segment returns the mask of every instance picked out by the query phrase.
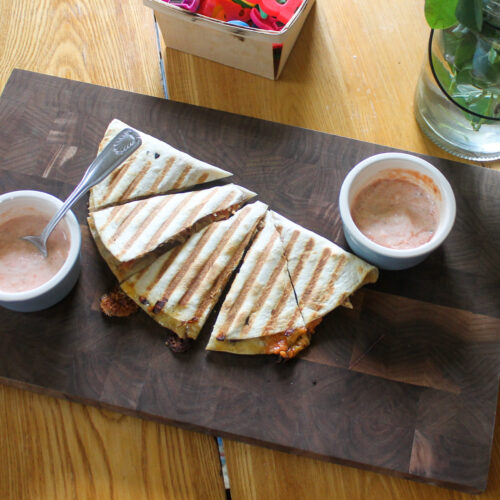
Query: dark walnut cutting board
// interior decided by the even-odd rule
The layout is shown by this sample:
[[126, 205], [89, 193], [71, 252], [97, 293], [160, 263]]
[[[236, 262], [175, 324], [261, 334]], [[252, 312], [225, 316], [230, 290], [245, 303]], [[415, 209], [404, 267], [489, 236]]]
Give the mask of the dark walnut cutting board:
[[[97, 253], [86, 225], [86, 200], [75, 208], [83, 233], [83, 270], [77, 286], [63, 302], [43, 312], [24, 314], [0, 309], [0, 378], [1, 382], [180, 426], [313, 457], [363, 467], [473, 492], [486, 488], [494, 426], [500, 362], [500, 173], [435, 158], [429, 160], [447, 176], [454, 190], [458, 206], [456, 225], [446, 243], [422, 264], [408, 271], [382, 272], [378, 283], [360, 290], [353, 299], [355, 310], [339, 309], [328, 315], [313, 337], [312, 346], [293, 362], [279, 363], [272, 356], [242, 356], [204, 351], [214, 313], [191, 352], [174, 355], [165, 345], [166, 332], [142, 312], [125, 319], [106, 319], [98, 309], [99, 296], [113, 285], [114, 279]], [[235, 173], [234, 181], [259, 193], [260, 199], [280, 213], [345, 247], [337, 204], [340, 185], [348, 170], [365, 157], [391, 149], [353, 140], [168, 101], [22, 71], [14, 71], [0, 100], [0, 192], [35, 187], [65, 199], [95, 155], [97, 146], [109, 122], [115, 117], [203, 160]]]

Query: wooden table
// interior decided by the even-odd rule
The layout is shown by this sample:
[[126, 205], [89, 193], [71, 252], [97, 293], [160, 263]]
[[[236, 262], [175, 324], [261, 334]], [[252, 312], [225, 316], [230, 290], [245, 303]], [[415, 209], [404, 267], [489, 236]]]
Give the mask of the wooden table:
[[[164, 49], [169, 98], [181, 101], [309, 128], [435, 156], [451, 158], [422, 135], [413, 116], [413, 94], [424, 54], [428, 32], [423, 16], [423, 1], [370, 3], [341, 0], [317, 0], [279, 81], [273, 82], [185, 54]], [[211, 437], [104, 411], [87, 406], [0, 386], [0, 498], [225, 498], [216, 443]], [[152, 12], [138, 1], [44, 0], [37, 2], [0, 0], [0, 90], [4, 87], [12, 69], [16, 67], [156, 96], [164, 96]], [[388, 476], [327, 463], [225, 440], [232, 498], [467, 498], [467, 495]], [[500, 431], [497, 423], [488, 491], [482, 497], [494, 499], [500, 495]], [[499, 161], [484, 166], [500, 169]]]

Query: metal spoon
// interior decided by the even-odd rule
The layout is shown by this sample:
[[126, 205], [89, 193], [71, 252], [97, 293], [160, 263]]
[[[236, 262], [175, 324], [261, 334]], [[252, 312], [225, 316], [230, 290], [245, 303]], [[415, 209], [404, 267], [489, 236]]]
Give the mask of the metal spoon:
[[74, 190], [68, 197], [58, 211], [49, 222], [42, 232], [40, 236], [25, 236], [21, 238], [30, 242], [38, 248], [46, 259], [47, 253], [46, 243], [49, 236], [57, 224], [76, 201], [92, 187], [97, 184], [109, 174], [129, 156], [141, 145], [142, 141], [138, 133], [128, 127], [118, 133], [113, 139], [94, 160], [88, 168], [80, 182]]

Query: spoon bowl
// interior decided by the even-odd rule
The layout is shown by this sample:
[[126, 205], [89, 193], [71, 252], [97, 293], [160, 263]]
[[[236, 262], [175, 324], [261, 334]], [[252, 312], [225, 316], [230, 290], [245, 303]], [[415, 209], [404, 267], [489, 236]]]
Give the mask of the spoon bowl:
[[42, 253], [45, 258], [47, 258], [48, 254], [46, 245], [46, 241], [44, 238], [43, 240], [41, 236], [23, 236], [22, 239], [30, 242], [37, 247], [40, 252]]

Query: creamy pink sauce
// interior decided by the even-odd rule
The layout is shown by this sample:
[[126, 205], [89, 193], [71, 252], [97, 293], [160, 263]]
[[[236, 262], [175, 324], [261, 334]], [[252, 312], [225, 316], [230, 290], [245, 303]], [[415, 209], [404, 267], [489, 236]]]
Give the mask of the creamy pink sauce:
[[351, 213], [356, 226], [369, 238], [376, 243], [389, 248], [400, 249], [410, 249], [415, 248], [429, 241], [432, 237], [438, 225], [439, 214], [435, 199], [430, 193], [416, 184], [408, 181], [399, 179], [380, 179], [373, 182], [361, 190], [356, 197], [351, 208]]
[[50, 218], [38, 212], [34, 212], [29, 215], [16, 216], [7, 220], [0, 224], [0, 290], [7, 292], [20, 292], [33, 289], [43, 284], [53, 277], [62, 266], [66, 259], [69, 251], [70, 242], [60, 222], [48, 238], [47, 245], [48, 255], [45, 259], [40, 251], [31, 243], [20, 238], [27, 235], [40, 235]]

